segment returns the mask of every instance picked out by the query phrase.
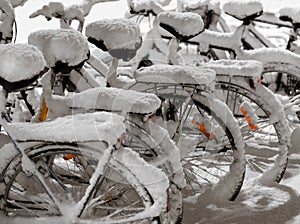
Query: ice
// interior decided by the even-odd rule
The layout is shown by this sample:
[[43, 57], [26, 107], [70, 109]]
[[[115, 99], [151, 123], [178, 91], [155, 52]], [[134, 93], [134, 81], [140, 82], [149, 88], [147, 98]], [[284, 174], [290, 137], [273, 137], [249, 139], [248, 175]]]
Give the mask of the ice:
[[160, 99], [156, 95], [138, 92], [131, 90], [124, 90], [116, 88], [111, 88], [102, 87], [98, 88], [92, 88], [67, 98], [67, 104], [71, 107], [77, 108], [94, 109], [100, 109], [108, 111], [120, 111], [124, 113], [129, 112], [145, 114], [156, 111], [160, 106]]
[[10, 82], [14, 82], [22, 80], [29, 79], [37, 75], [44, 70], [46, 63], [43, 56], [42, 52], [36, 47], [31, 45], [25, 44], [7, 44], [3, 45], [0, 45], [0, 74], [2, 78]]
[[198, 34], [204, 29], [204, 25], [201, 16], [195, 13], [187, 12], [182, 13], [178, 12], [161, 12], [158, 16], [158, 20], [160, 24], [165, 24], [170, 26], [176, 30], [180, 35], [187, 36], [192, 36]]
[[223, 6], [223, 10], [228, 14], [233, 16], [239, 19], [243, 19], [247, 17], [258, 13], [262, 11], [263, 11], [263, 6], [260, 0], [230, 0], [226, 2], [225, 2]]
[[88, 58], [89, 54], [89, 49], [87, 41], [85, 37], [79, 32], [72, 29], [47, 29], [36, 31], [30, 34], [28, 38], [28, 43], [37, 46], [43, 53], [45, 59], [49, 67], [55, 67], [56, 62], [60, 61], [64, 63], [68, 63], [68, 66], [73, 66], [77, 65]]
[[136, 49], [138, 43], [140, 43], [140, 30], [138, 26], [134, 22], [127, 19], [104, 19], [88, 24], [86, 28], [86, 35], [95, 39], [99, 41], [103, 41], [107, 49]]

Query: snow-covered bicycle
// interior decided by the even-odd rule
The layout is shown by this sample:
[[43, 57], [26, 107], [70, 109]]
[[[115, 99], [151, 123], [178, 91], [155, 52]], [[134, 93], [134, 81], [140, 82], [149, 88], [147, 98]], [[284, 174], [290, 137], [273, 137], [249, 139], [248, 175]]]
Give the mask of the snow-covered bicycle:
[[[190, 141], [191, 144], [195, 144], [195, 137], [200, 135], [198, 155], [193, 157], [191, 152], [190, 157], [186, 159], [186, 171], [190, 178], [189, 184], [191, 192], [195, 190], [193, 194], [203, 192], [216, 184], [215, 192], [219, 192], [215, 196], [233, 200], [236, 196], [241, 186], [244, 174], [243, 149], [243, 144], [239, 134], [239, 130], [230, 112], [223, 103], [210, 98], [205, 95], [197, 94], [198, 98], [190, 99], [194, 91], [199, 92], [213, 86], [214, 78], [214, 72], [205, 69], [193, 72], [186, 67], [178, 66], [178, 74], [184, 74], [183, 78], [187, 80], [182, 83], [178, 83], [172, 78], [172, 74], [168, 73], [168, 67], [162, 68], [169, 79], [165, 86], [172, 88], [183, 88], [183, 93], [178, 92], [181, 101], [180, 105], [184, 104], [186, 113], [182, 119], [183, 114], [179, 115], [182, 122], [172, 122], [177, 125], [179, 130], [187, 119], [197, 114], [200, 119], [205, 116], [209, 123], [214, 123], [210, 130], [207, 124], [206, 129], [206, 136], [210, 136], [208, 132], [218, 132], [218, 139], [215, 138], [211, 143], [207, 143], [208, 139], [197, 127], [192, 124], [189, 128], [193, 128], [195, 132], [193, 139], [188, 139], [184, 142]], [[86, 34], [93, 43], [98, 47], [105, 48], [114, 58], [111, 66], [109, 69], [92, 55], [88, 62], [102, 74], [108, 74], [111, 79], [108, 79], [110, 86], [120, 86], [128, 83], [115, 79], [114, 75], [118, 65], [118, 58], [126, 59], [134, 56], [140, 41], [140, 36], [136, 25], [126, 20], [103, 20], [94, 23], [87, 27]], [[169, 107], [162, 107], [162, 113], [168, 116], [174, 116], [174, 111], [167, 111]], [[138, 86], [148, 87], [149, 85], [143, 82], [133, 88], [139, 90]], [[196, 107], [193, 100], [201, 102]], [[197, 174], [198, 170], [202, 170], [202, 175]], [[196, 168], [194, 164], [200, 165], [200, 169]], [[226, 188], [226, 193], [219, 189]], [[203, 84], [201, 89], [198, 80]], [[87, 31], [89, 26], [92, 32]], [[217, 150], [211, 150], [216, 146]], [[186, 151], [189, 150], [187, 145]], [[213, 110], [217, 108], [215, 113]], [[224, 109], [227, 113], [223, 113]], [[185, 141], [181, 138], [181, 142]], [[123, 38], [116, 38], [120, 36]], [[206, 76], [211, 78], [204, 78]], [[230, 187], [228, 187], [230, 181]], [[225, 175], [226, 177], [222, 180]]]
[[4, 146], [0, 151], [1, 166], [1, 175], [0, 179], [1, 191], [1, 209], [8, 217], [45, 218], [65, 223], [124, 223], [138, 222], [157, 223], [161, 214], [167, 206], [167, 193], [169, 185], [166, 175], [157, 168], [147, 163], [136, 153], [129, 148], [122, 146], [122, 136], [125, 131], [124, 117], [106, 112], [99, 112], [66, 116], [50, 121], [38, 123], [20, 122], [10, 122], [5, 103], [8, 95], [26, 88], [40, 77], [44, 70], [46, 64], [41, 53], [36, 47], [25, 44], [7, 44], [0, 46], [1, 101], [1, 123], [12, 142]]

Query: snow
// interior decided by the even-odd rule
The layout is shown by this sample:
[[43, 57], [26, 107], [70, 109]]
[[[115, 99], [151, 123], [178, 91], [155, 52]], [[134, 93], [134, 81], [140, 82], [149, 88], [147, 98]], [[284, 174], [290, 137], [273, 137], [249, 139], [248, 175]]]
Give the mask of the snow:
[[207, 6], [208, 8], [208, 10], [214, 10], [214, 12], [220, 13], [220, 1], [218, 0], [181, 0], [182, 3], [184, 7], [185, 7], [189, 10], [194, 10], [204, 6]]
[[292, 7], [294, 8], [290, 7], [283, 7], [285, 8], [281, 8], [279, 11], [280, 16], [288, 17], [292, 19], [293, 21], [293, 23], [300, 23], [300, 8]]
[[89, 51], [88, 43], [85, 37], [79, 32], [72, 29], [46, 29], [42, 30], [36, 31], [30, 34], [28, 38], [28, 43], [33, 45], [39, 48], [43, 53], [45, 59], [49, 67], [55, 67], [56, 62], [60, 61], [64, 63], [68, 63], [68, 66], [74, 66], [79, 64], [83, 61], [88, 59]]
[[0, 42], [1, 44], [1, 39], [4, 39], [4, 43], [10, 42], [10, 40], [8, 40], [12, 38], [12, 33], [13, 25], [15, 21], [15, 14], [12, 6], [9, 1], [10, 0], [2, 0], [0, 3], [0, 35], [2, 32], [2, 37], [0, 38]]
[[224, 12], [237, 18], [238, 19], [242, 20], [247, 17], [256, 14], [263, 11], [263, 6], [260, 0], [230, 0], [226, 2], [225, 2], [223, 6], [223, 8]]
[[160, 99], [155, 95], [146, 93], [138, 92], [131, 90], [125, 90], [114, 88], [101, 87], [99, 88], [94, 88], [86, 90], [80, 93], [76, 93], [76, 94], [67, 98], [67, 105], [71, 107], [78, 108], [84, 108], [88, 110], [99, 109], [109, 111], [120, 111], [124, 113], [128, 112], [144, 114], [150, 113], [156, 111], [160, 106]]
[[118, 115], [106, 112], [97, 112], [93, 113], [71, 115], [60, 117], [54, 120], [40, 123], [24, 123], [20, 122], [10, 123], [8, 125], [9, 130], [7, 130], [16, 140], [23, 141], [33, 140], [57, 142], [72, 142], [101, 141], [105, 141], [111, 144], [116, 144], [118, 139], [125, 131], [125, 125], [123, 124], [124, 118]]
[[204, 24], [202, 20], [201, 16], [195, 13], [187, 12], [182, 13], [178, 12], [161, 12], [158, 16], [158, 20], [160, 24], [163, 24], [168, 25], [177, 31], [180, 35], [185, 36], [193, 36], [199, 34], [204, 28]]
[[214, 71], [210, 69], [205, 68], [201, 68], [194, 66], [167, 65], [152, 65], [154, 66], [145, 67], [135, 71], [134, 76], [138, 82], [155, 83], [159, 83], [192, 84], [199, 84], [205, 85], [213, 89], [214, 87], [216, 75]]
[[22, 80], [29, 79], [37, 75], [45, 69], [46, 63], [42, 54], [37, 47], [31, 45], [25, 44], [6, 44], [4, 45], [0, 45], [0, 74], [2, 78], [10, 82], [14, 82]]
[[91, 37], [99, 41], [103, 41], [105, 45], [108, 50], [113, 49], [136, 49], [141, 40], [140, 37], [140, 31], [138, 26], [134, 22], [127, 19], [104, 19], [88, 24], [85, 32], [88, 37]]
[[145, 11], [146, 13], [151, 11], [156, 15], [157, 15], [164, 10], [163, 9], [161, 5], [157, 2], [153, 0], [134, 0], [130, 3], [130, 7], [134, 10], [132, 11], [137, 12], [139, 13]]
[[239, 50], [237, 53], [239, 59], [246, 60], [256, 60], [261, 62], [265, 64], [269, 62], [276, 62], [276, 61], [284, 63], [296, 65], [294, 66], [299, 67], [299, 65], [300, 55], [294, 53], [284, 49], [274, 48], [259, 48], [261, 49], [247, 50]]
[[220, 59], [222, 60], [210, 61], [201, 65], [201, 68], [207, 68], [212, 69], [219, 75], [227, 75], [231, 77], [237, 76], [240, 77], [250, 77], [254, 79], [258, 79], [260, 77], [263, 70], [263, 66], [260, 62], [253, 60], [230, 60]]

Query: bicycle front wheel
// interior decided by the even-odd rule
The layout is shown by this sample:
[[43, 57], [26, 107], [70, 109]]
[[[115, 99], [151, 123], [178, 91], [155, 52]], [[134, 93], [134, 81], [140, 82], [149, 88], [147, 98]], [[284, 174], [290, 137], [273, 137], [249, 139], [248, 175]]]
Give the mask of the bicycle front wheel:
[[[0, 152], [11, 156], [6, 156], [5, 164], [1, 164], [2, 171], [1, 180], [1, 197], [4, 202], [2, 206], [3, 210], [8, 217], [46, 217], [60, 220], [64, 223], [66, 219], [75, 218], [65, 216], [71, 216], [74, 209], [84, 195], [89, 185], [96, 166], [101, 155], [101, 151], [98, 143], [91, 143], [82, 145], [72, 144], [43, 143], [41, 144], [36, 144], [27, 148], [26, 152], [31, 160], [35, 163], [38, 169], [43, 175], [48, 186], [63, 206], [64, 211], [59, 211], [57, 207], [49, 197], [41, 184], [34, 175], [29, 175], [24, 172], [22, 168], [21, 158], [18, 153], [13, 153], [15, 150], [11, 144], [6, 145]], [[138, 155], [125, 147], [120, 155], [116, 154], [107, 162], [105, 170], [89, 198], [84, 214], [80, 218], [79, 223], [124, 223], [152, 223], [159, 219], [159, 210], [166, 205], [157, 205], [156, 210], [152, 208], [157, 196], [153, 195], [153, 190], [149, 189], [140, 177], [141, 175], [130, 169], [128, 165], [121, 157], [132, 156], [130, 165], [134, 165], [138, 166], [147, 163], [134, 162]], [[165, 195], [168, 187], [167, 181], [163, 180], [164, 176], [158, 175], [161, 179], [158, 178], [156, 182], [148, 183], [148, 186], [153, 186], [161, 181], [163, 190]], [[156, 171], [151, 168], [144, 171], [146, 176]]]

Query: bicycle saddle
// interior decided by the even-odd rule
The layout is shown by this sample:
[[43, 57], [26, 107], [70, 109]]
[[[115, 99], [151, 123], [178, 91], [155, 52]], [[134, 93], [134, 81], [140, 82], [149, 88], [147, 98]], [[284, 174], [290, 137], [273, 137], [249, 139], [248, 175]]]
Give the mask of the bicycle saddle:
[[77, 93], [70, 97], [68, 97], [66, 101], [68, 106], [72, 108], [83, 108], [87, 110], [97, 110], [114, 111], [129, 112], [143, 114], [147, 114], [157, 110], [160, 106], [161, 101], [156, 95], [148, 93], [137, 92], [132, 90], [125, 90], [117, 88], [98, 87], [96, 88], [89, 89], [79, 93]]
[[42, 52], [38, 51], [40, 50], [34, 46], [26, 44], [4, 44], [0, 46], [0, 85], [2, 85], [5, 90], [9, 92], [18, 91], [28, 86], [38, 79], [45, 71], [46, 62], [45, 61]]
[[160, 26], [176, 37], [178, 39], [181, 41], [187, 40], [191, 38], [196, 36], [204, 30], [204, 25], [201, 16], [195, 13], [187, 12], [183, 13], [179, 12], [161, 12], [158, 16], [158, 21]]
[[138, 26], [133, 22], [127, 19], [104, 19], [89, 24], [86, 28], [85, 33], [88, 38], [88, 41], [95, 45], [104, 51], [108, 51], [110, 55], [119, 59], [123, 59], [124, 61], [128, 61], [136, 55], [136, 51], [138, 50], [142, 43], [142, 39], [140, 35], [140, 30]]
[[206, 68], [214, 70], [218, 75], [227, 75], [231, 77], [243, 77], [255, 79], [261, 78], [260, 77], [263, 70], [263, 66], [262, 63], [254, 60], [228, 60], [224, 59], [222, 60], [210, 61], [201, 66], [201, 68]]
[[93, 112], [95, 113], [90, 113], [71, 115], [60, 117], [54, 120], [38, 123], [16, 122], [7, 124], [16, 141], [34, 141], [65, 142], [77, 142], [100, 141], [104, 141], [112, 145], [116, 144], [118, 139], [125, 132], [124, 117], [116, 114], [105, 112]]
[[159, 13], [164, 11], [162, 7], [157, 1], [153, 0], [134, 0], [130, 2], [129, 1], [130, 13], [133, 14], [148, 16], [151, 14], [156, 15], [160, 14]]
[[159, 64], [141, 68], [135, 71], [135, 77], [137, 81], [145, 83], [168, 84], [188, 84], [205, 85], [213, 88], [215, 83], [216, 73], [210, 69], [192, 66], [170, 65], [165, 65]]
[[299, 28], [300, 28], [300, 8], [284, 7], [285, 8], [281, 8], [279, 12], [280, 15], [279, 18], [280, 19], [283, 21], [287, 21], [292, 23], [294, 27]]
[[41, 50], [48, 65], [56, 73], [61, 72], [65, 74], [69, 74], [72, 69], [80, 69], [83, 65], [84, 61], [88, 59], [90, 55], [88, 44], [85, 37], [79, 32], [75, 30], [71, 29], [49, 29], [45, 30], [41, 30], [34, 32], [30, 34], [28, 39], [28, 43], [35, 46]]
[[223, 6], [223, 9], [225, 13], [230, 15], [234, 17], [239, 20], [243, 20], [244, 22], [251, 21], [257, 17], [259, 17], [263, 12], [263, 8], [262, 3], [258, 0], [245, 0], [241, 1], [237, 0], [230, 0], [226, 2], [225, 2]]

